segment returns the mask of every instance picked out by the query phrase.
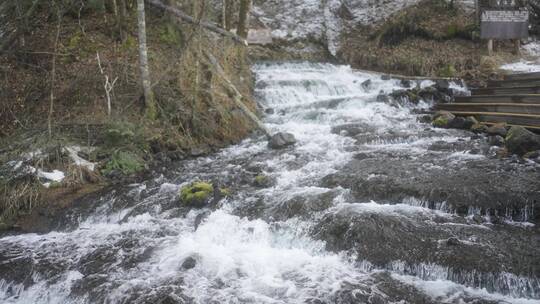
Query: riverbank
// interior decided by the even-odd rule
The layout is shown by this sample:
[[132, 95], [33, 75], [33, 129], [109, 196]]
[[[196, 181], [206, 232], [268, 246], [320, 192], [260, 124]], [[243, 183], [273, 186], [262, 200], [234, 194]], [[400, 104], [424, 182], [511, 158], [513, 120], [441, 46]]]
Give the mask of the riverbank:
[[[0, 133], [0, 227], [26, 230], [35, 217], [43, 214], [45, 218], [56, 209], [66, 208], [78, 199], [112, 184], [125, 184], [141, 180], [153, 168], [167, 165], [174, 161], [206, 155], [242, 140], [255, 129], [248, 117], [238, 109], [228, 81], [241, 93], [248, 108], [257, 113], [257, 107], [252, 97], [253, 81], [249, 63], [243, 46], [225, 37], [211, 35], [196, 27], [179, 22], [151, 7], [147, 8], [148, 42], [152, 86], [157, 104], [157, 119], [146, 117], [140, 78], [137, 36], [137, 21], [135, 7], [128, 5], [127, 14], [120, 33], [117, 26], [117, 12], [107, 5], [83, 7], [75, 15], [71, 7], [65, 7], [60, 19], [50, 16], [51, 10], [47, 5], [39, 6], [31, 23], [33, 30], [25, 35], [25, 43], [12, 51], [2, 53], [0, 60], [3, 76], [0, 80], [1, 88]], [[215, 57], [224, 73], [216, 73], [217, 67], [206, 59], [206, 52]], [[221, 13], [216, 8], [206, 11], [208, 20], [213, 20]], [[182, 9], [195, 12], [197, 7], [179, 3]]]

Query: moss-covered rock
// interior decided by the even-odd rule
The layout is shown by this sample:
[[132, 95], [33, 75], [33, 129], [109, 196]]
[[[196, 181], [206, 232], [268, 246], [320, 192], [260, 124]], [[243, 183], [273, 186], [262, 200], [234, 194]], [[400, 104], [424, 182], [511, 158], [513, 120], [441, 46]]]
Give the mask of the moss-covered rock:
[[182, 203], [189, 206], [198, 207], [203, 207], [208, 203], [212, 196], [214, 191], [214, 187], [211, 183], [203, 182], [195, 182], [187, 186], [184, 186], [180, 191], [180, 199]]
[[432, 123], [433, 126], [439, 128], [449, 128], [451, 123], [455, 119], [455, 115], [449, 112], [445, 111], [439, 111], [434, 115], [434, 119]]
[[533, 133], [522, 127], [514, 126], [508, 131], [506, 138], [506, 144], [509, 152], [514, 153], [519, 155], [523, 155], [531, 151], [540, 150], [540, 136]]
[[475, 133], [485, 133], [487, 131], [488, 127], [487, 125], [480, 123], [476, 123], [471, 126], [470, 130]]
[[221, 188], [220, 191], [221, 196], [223, 197], [227, 197], [231, 196], [232, 193], [230, 189], [228, 188]]
[[269, 177], [263, 174], [260, 174], [255, 177], [253, 182], [254, 186], [261, 188], [266, 188], [271, 186], [272, 184], [272, 179]]

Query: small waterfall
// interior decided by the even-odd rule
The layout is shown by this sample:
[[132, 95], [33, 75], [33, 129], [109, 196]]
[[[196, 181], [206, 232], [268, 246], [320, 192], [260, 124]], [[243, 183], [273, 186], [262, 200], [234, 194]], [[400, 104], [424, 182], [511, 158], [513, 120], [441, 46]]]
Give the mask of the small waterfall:
[[[268, 150], [264, 138], [251, 138], [211, 156], [182, 162], [140, 184], [121, 187], [103, 195], [102, 199], [85, 202], [85, 210], [74, 210], [73, 225], [44, 234], [17, 234], [0, 238], [0, 303], [30, 303], [332, 303], [341, 294], [350, 292], [349, 303], [369, 303], [370, 296], [402, 289], [403, 283], [411, 288], [394, 302], [412, 303], [415, 294], [421, 294], [442, 303], [476, 303], [484, 300], [505, 303], [538, 303], [540, 288], [537, 276], [521, 276], [513, 272], [511, 263], [506, 272], [489, 273], [469, 272], [428, 261], [409, 264], [396, 260], [381, 268], [352, 249], [333, 252], [327, 249], [334, 238], [342, 242], [348, 229], [371, 223], [387, 234], [366, 244], [360, 241], [350, 245], [369, 249], [393, 239], [414, 240], [416, 228], [425, 234], [424, 238], [435, 244], [440, 241], [439, 235], [429, 235], [432, 230], [440, 234], [468, 233], [470, 238], [493, 239], [491, 246], [502, 246], [495, 232], [486, 225], [472, 225], [443, 200], [437, 203], [418, 198], [412, 194], [402, 195], [406, 199], [389, 203], [357, 201], [349, 188], [322, 185], [323, 179], [349, 168], [356, 154], [363, 153], [370, 159], [425, 160], [426, 164], [406, 171], [412, 179], [430, 168], [457, 168], [471, 161], [484, 161], [486, 156], [453, 151], [433, 152], [429, 147], [439, 141], [455, 143], [469, 139], [469, 134], [453, 130], [429, 130], [427, 125], [418, 123], [413, 110], [429, 109], [430, 104], [427, 100], [416, 105], [379, 98], [402, 88], [400, 80], [383, 80], [379, 75], [354, 71], [351, 67], [320, 63], [260, 63], [252, 68], [257, 77], [255, 95], [267, 114], [264, 120], [271, 132], [292, 132], [298, 141], [295, 147], [278, 151]], [[177, 195], [180, 187], [196, 180], [215, 180], [231, 189], [234, 195], [221, 201], [215, 209], [190, 209], [180, 204]], [[338, 224], [329, 238], [320, 240], [311, 235], [314, 228], [320, 225], [342, 205], [361, 209], [363, 216]], [[509, 209], [505, 218], [526, 221], [533, 217], [531, 206], [519, 212]], [[532, 231], [509, 225], [500, 225], [501, 231], [511, 237]], [[267, 189], [253, 186], [253, 179], [261, 173], [274, 182]], [[376, 184], [378, 180], [391, 179], [393, 174], [382, 170], [370, 174], [366, 180]], [[487, 210], [471, 205], [468, 216], [489, 214]], [[356, 126], [354, 131], [335, 132], [340, 126]], [[524, 248], [533, 250], [535, 245], [522, 242]], [[423, 81], [422, 87], [434, 84]], [[354, 214], [349, 209], [343, 215]], [[360, 165], [356, 173], [363, 173]], [[405, 224], [408, 229], [399, 230]]]

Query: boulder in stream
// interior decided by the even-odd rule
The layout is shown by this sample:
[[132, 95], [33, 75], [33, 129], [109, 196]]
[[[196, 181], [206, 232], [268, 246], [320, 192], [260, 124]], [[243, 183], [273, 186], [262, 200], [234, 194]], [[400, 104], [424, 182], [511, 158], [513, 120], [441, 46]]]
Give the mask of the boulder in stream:
[[210, 201], [214, 192], [214, 188], [212, 184], [205, 182], [195, 182], [190, 185], [184, 187], [180, 191], [180, 198], [183, 204], [194, 207], [203, 207], [207, 205]]
[[498, 135], [504, 137], [507, 135], [507, 127], [505, 123], [497, 123], [499, 124], [495, 124], [487, 129], [486, 132], [487, 134], [495, 136], [496, 135]]
[[434, 127], [443, 128], [450, 128], [452, 121], [457, 117], [451, 113], [447, 111], [439, 111], [434, 115], [434, 119], [432, 123]]
[[531, 151], [540, 150], [540, 135], [535, 134], [522, 127], [517, 126], [513, 126], [509, 131], [506, 137], [507, 148], [509, 152], [514, 153], [519, 155], [523, 155]]
[[279, 132], [272, 136], [268, 143], [268, 146], [272, 149], [282, 149], [292, 145], [296, 144], [296, 140], [293, 134], [284, 132]]

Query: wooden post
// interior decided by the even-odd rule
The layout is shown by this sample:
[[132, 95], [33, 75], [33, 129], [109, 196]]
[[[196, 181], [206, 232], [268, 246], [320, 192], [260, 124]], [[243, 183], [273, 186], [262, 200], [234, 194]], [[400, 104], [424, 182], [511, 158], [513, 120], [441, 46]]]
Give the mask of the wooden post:
[[493, 39], [489, 39], [488, 42], [488, 55], [491, 56], [493, 55]]
[[520, 49], [521, 47], [521, 41], [520, 39], [516, 39], [514, 42], [515, 48], [515, 53], [516, 55], [520, 55], [521, 51]]

